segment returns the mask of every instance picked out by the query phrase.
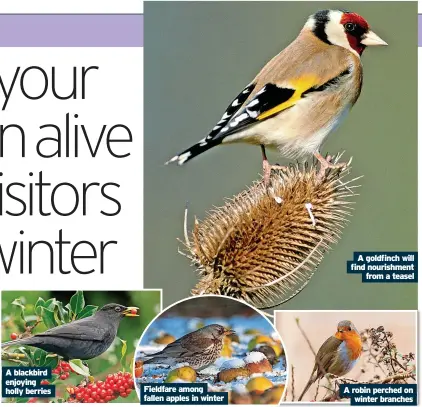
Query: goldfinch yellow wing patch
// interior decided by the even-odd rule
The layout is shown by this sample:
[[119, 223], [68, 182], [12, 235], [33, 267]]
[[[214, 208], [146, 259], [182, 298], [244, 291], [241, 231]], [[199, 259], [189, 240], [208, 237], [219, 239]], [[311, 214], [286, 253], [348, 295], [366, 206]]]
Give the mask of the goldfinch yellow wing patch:
[[331, 79], [321, 84], [320, 78], [311, 75], [302, 77], [300, 79], [294, 80], [289, 82], [289, 87], [291, 87], [293, 91], [290, 97], [273, 107], [261, 112], [256, 119], [260, 121], [264, 120], [294, 105], [309, 92], [318, 92], [323, 91], [332, 86], [335, 86], [341, 79], [350, 74], [350, 70], [346, 69], [338, 75]]
[[[323, 91], [332, 86], [335, 86], [342, 76], [350, 73], [348, 69], [325, 83], [321, 83], [321, 79], [313, 75], [302, 76], [301, 78], [289, 81], [285, 86], [279, 86], [272, 83], [268, 83], [254, 95], [252, 99], [248, 101], [244, 100], [244, 104], [238, 109], [225, 113], [222, 119], [213, 130], [199, 145], [201, 148], [212, 143], [215, 145], [219, 143], [225, 138], [259, 122], [267, 119], [295, 105], [302, 98], [311, 92]], [[251, 87], [255, 85], [250, 85], [245, 91], [252, 93]], [[232, 104], [236, 104], [237, 99]]]
[[284, 89], [289, 89], [292, 91], [290, 96], [287, 100], [283, 101], [275, 106], [263, 112], [257, 116], [257, 120], [264, 120], [269, 117], [274, 115], [292, 106], [298, 102], [302, 97], [305, 92], [312, 88], [319, 85], [317, 76], [307, 76], [293, 81], [289, 81], [289, 88], [277, 88], [281, 90]]

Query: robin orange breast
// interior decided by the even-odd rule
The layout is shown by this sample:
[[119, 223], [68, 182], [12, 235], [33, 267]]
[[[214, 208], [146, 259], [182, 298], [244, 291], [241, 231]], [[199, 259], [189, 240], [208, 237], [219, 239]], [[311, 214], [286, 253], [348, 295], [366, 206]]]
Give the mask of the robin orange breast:
[[346, 374], [353, 368], [360, 356], [362, 351], [362, 343], [360, 335], [353, 323], [348, 320], [343, 320], [338, 323], [337, 332], [323, 343], [317, 353], [313, 370], [311, 376], [298, 400], [301, 401], [303, 397], [313, 383], [328, 373], [338, 376], [342, 376]]

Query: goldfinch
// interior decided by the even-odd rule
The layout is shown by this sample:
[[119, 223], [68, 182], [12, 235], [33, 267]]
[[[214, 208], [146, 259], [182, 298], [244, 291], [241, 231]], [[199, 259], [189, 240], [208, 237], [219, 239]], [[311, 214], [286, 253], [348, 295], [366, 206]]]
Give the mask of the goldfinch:
[[356, 13], [338, 10], [322, 10], [309, 17], [301, 32], [295, 40], [265, 65], [252, 82], [248, 84], [230, 104], [219, 121], [206, 137], [184, 151], [170, 159], [167, 163], [176, 162], [181, 165], [218, 144], [244, 142], [262, 146], [264, 180], [268, 183], [272, 167], [268, 162], [264, 147], [275, 148], [285, 157], [297, 158], [306, 154], [313, 154], [321, 164], [321, 171], [334, 167], [329, 158], [325, 159], [319, 152], [320, 146], [326, 138], [340, 123], [357, 100], [361, 92], [362, 80], [361, 55], [367, 46], [379, 46], [388, 44], [369, 29], [367, 21]]

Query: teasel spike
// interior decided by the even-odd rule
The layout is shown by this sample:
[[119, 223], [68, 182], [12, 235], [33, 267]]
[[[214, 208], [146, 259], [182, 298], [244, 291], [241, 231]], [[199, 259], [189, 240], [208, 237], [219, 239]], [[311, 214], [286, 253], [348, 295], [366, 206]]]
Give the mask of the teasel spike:
[[[322, 181], [315, 163], [297, 163], [289, 166], [286, 170], [274, 172], [270, 178], [274, 190], [271, 195], [262, 181], [255, 181], [252, 186], [232, 198], [226, 199], [224, 206], [220, 208], [213, 207], [202, 222], [196, 219], [191, 238], [186, 234], [185, 241], [188, 257], [196, 268], [201, 279], [192, 291], [193, 294], [220, 294], [232, 296], [247, 302], [260, 308], [268, 308], [290, 300], [304, 289], [328, 250], [340, 239], [342, 230], [349, 221], [353, 204], [348, 198], [357, 196], [353, 191], [357, 185], [352, 184], [362, 177], [357, 177], [347, 181], [343, 178], [351, 172], [349, 164], [343, 171], [329, 169]], [[282, 204], [277, 203], [273, 196], [280, 197]], [[337, 163], [341, 155], [337, 155], [332, 162]]]

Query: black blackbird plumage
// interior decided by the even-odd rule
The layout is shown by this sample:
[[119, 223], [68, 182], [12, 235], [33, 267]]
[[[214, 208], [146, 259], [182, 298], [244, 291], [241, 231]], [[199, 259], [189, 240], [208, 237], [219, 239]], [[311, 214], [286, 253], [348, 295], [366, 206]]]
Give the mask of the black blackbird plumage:
[[78, 320], [52, 328], [42, 333], [29, 337], [3, 343], [0, 347], [19, 346], [24, 345], [37, 347], [49, 352], [62, 356], [65, 360], [76, 359], [88, 360], [97, 357], [106, 351], [111, 345], [116, 337], [119, 325], [123, 317], [128, 316], [137, 316], [137, 314], [132, 312], [137, 307], [126, 307], [122, 305], [112, 303], [103, 306], [92, 316]]

